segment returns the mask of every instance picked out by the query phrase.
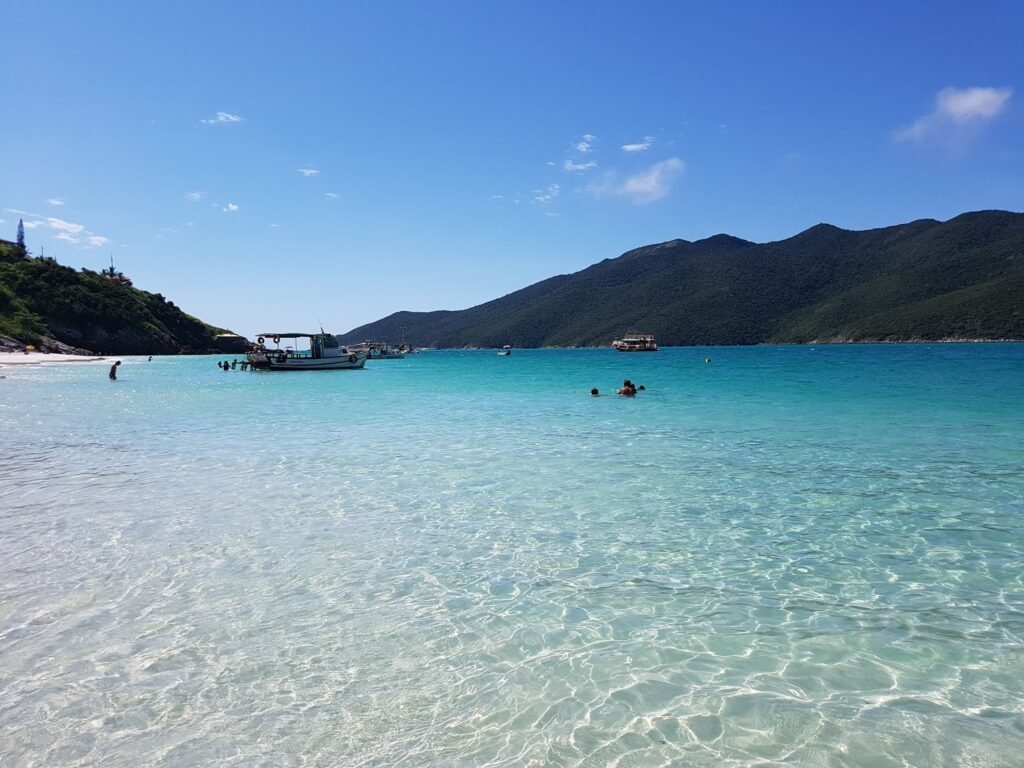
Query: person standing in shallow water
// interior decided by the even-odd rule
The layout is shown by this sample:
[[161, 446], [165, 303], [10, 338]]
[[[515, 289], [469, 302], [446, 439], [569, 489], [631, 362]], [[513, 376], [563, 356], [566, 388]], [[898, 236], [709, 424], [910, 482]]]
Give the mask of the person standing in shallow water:
[[116, 361], [111, 367], [109, 373], [109, 379], [113, 381], [117, 379], [117, 369], [120, 365], [122, 361]]

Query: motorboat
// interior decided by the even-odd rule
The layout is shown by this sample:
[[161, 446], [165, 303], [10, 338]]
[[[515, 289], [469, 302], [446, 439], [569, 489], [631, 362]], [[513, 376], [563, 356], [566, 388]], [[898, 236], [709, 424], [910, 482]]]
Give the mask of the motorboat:
[[621, 352], [634, 352], [659, 351], [654, 336], [649, 334], [632, 333], [624, 335], [621, 339], [614, 340], [611, 345], [615, 349]]
[[[347, 370], [363, 368], [368, 358], [368, 352], [351, 349], [341, 345], [334, 335], [322, 331], [319, 333], [265, 333], [258, 336], [256, 345], [246, 356], [251, 368], [278, 371], [313, 370]], [[298, 339], [308, 339], [308, 349], [299, 349]], [[295, 346], [280, 347], [283, 339], [296, 341]], [[275, 345], [272, 349], [265, 345], [268, 339]]]
[[365, 341], [356, 345], [349, 345], [348, 350], [355, 352], [365, 352], [370, 360], [403, 359], [407, 351], [404, 345], [395, 347], [385, 342], [371, 341]]
[[511, 345], [504, 345], [497, 353], [498, 356], [511, 356]]

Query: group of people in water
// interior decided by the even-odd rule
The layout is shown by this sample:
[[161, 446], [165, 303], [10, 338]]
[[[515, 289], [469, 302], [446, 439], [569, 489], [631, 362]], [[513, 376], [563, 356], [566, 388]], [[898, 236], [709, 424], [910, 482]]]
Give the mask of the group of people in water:
[[235, 370], [238, 365], [241, 364], [241, 370], [245, 371], [249, 368], [250, 364], [247, 359], [240, 362], [236, 358], [229, 363], [228, 361], [218, 361], [216, 365], [224, 371]]
[[[639, 391], [644, 391], [646, 388], [642, 385], [634, 385], [629, 379], [625, 379], [622, 387], [616, 390], [616, 394], [621, 396], [632, 397], [636, 396]], [[594, 397], [600, 396], [600, 391], [596, 388], [592, 388], [590, 394]]]

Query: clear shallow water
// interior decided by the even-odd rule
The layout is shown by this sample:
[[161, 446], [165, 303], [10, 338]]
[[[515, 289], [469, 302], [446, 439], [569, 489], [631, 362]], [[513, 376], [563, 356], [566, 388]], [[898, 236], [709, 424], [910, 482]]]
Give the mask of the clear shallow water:
[[[223, 373], [210, 358], [127, 359], [115, 384], [102, 364], [6, 368], [0, 389], [0, 760], [3, 766], [1020, 766], [1024, 749], [1024, 345], [877, 346], [669, 349], [650, 356], [606, 351], [428, 352], [350, 372], [291, 374]], [[626, 376], [649, 388], [633, 401], [611, 395]]]

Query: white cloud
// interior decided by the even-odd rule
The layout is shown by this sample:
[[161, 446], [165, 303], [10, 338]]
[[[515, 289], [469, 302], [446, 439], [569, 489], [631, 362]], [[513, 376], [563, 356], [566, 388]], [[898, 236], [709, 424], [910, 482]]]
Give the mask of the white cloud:
[[575, 151], [581, 154], [587, 154], [591, 152], [593, 143], [597, 137], [591, 134], [584, 134], [579, 141], [574, 144]]
[[950, 87], [939, 91], [935, 98], [935, 108], [909, 125], [897, 131], [894, 138], [899, 141], [922, 141], [931, 137], [942, 138], [955, 138], [973, 130], [990, 121], [1002, 113], [1014, 91], [1010, 88], [974, 87], [961, 89]]
[[236, 124], [244, 121], [244, 118], [238, 115], [220, 111], [212, 118], [207, 118], [201, 119], [201, 122], [205, 124]]
[[192, 202], [199, 202], [203, 198], [206, 193], [203, 191], [193, 191], [184, 193], [184, 197], [188, 200]]
[[597, 166], [597, 163], [592, 161], [582, 162], [577, 162], [570, 160], [565, 160], [563, 164], [564, 171], [573, 172], [584, 172]]
[[535, 190], [531, 193], [531, 200], [535, 205], [546, 206], [552, 203], [560, 195], [560, 186], [554, 183], [543, 189]]
[[110, 243], [109, 238], [97, 235], [81, 224], [54, 217], [39, 217], [25, 222], [24, 227], [28, 230], [33, 230], [46, 227], [54, 233], [53, 238], [67, 242], [84, 245], [86, 247], [98, 247]]
[[221, 211], [230, 213], [237, 212], [240, 208], [240, 206], [229, 202]]
[[298, 169], [298, 173], [302, 174], [305, 177], [309, 177], [314, 176], [319, 174], [319, 170], [311, 168], [301, 168], [303, 169]]
[[597, 166], [596, 162], [584, 159], [589, 154], [593, 151], [593, 145], [597, 137], [592, 134], [584, 134], [579, 140], [572, 143], [571, 145], [576, 157], [571, 157], [563, 161], [562, 166], [565, 171], [575, 173], [583, 172], [591, 169]]
[[270, 224], [270, 228], [279, 228], [279, 225], [275, 223], [271, 223], [273, 224]]
[[629, 153], [634, 153], [644, 151], [650, 148], [655, 141], [655, 137], [645, 136], [641, 142], [637, 143], [622, 145], [621, 149]]
[[339, 197], [339, 193], [330, 192], [326, 192], [325, 195], [326, 197], [331, 199], [335, 199]]
[[65, 204], [62, 200], [54, 198], [46, 200], [50, 205], [57, 206], [62, 206]]
[[622, 197], [637, 205], [644, 205], [663, 198], [671, 192], [673, 182], [685, 171], [685, 163], [678, 158], [674, 157], [652, 165], [644, 171], [620, 181], [610, 176], [600, 183], [589, 186], [589, 192], [601, 197]]
[[84, 225], [79, 224], [52, 217], [48, 217], [45, 223], [53, 229], [73, 235], [79, 235], [86, 231]]

